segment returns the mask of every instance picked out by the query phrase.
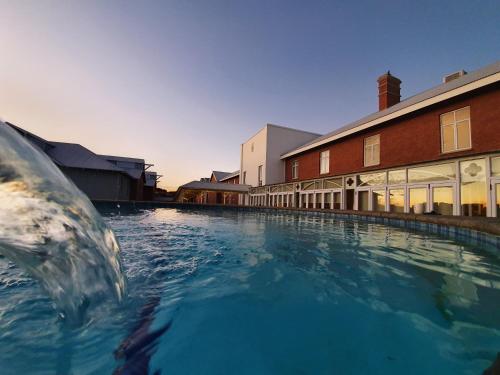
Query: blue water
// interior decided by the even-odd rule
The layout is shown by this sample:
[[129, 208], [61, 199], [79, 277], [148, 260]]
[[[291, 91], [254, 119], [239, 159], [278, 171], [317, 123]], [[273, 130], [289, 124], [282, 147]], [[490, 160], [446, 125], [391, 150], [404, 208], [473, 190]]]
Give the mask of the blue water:
[[[159, 371], [163, 374], [479, 374], [491, 364], [500, 348], [500, 258], [494, 255], [499, 250], [472, 246], [436, 236], [368, 223], [284, 214], [247, 213], [200, 210], [151, 209], [140, 211], [103, 211], [105, 219], [115, 232], [122, 248], [122, 258], [128, 281], [128, 298], [120, 306], [109, 301], [93, 312], [85, 326], [73, 327], [58, 318], [50, 301], [36, 284], [12, 263], [0, 257], [0, 374], [129, 374]], [[115, 352], [128, 336], [128, 354], [115, 356]]]

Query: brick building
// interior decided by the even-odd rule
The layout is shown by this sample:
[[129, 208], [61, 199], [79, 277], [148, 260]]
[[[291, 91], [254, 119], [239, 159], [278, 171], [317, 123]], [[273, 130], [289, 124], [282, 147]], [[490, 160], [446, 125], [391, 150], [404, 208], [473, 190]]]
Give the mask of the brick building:
[[379, 111], [325, 135], [316, 138], [281, 155], [283, 179], [280, 183], [252, 188], [249, 197], [249, 205], [289, 206], [311, 208], [422, 213], [431, 212], [445, 215], [500, 216], [500, 61], [472, 73], [458, 72], [444, 78], [442, 84], [400, 102], [400, 80], [388, 72], [378, 78], [379, 96]]

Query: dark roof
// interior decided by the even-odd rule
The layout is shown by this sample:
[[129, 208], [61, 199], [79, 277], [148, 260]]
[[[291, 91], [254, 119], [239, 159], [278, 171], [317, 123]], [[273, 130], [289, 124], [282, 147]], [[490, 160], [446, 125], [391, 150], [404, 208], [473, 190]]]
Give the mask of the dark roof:
[[224, 177], [218, 180], [220, 182], [225, 181], [232, 178], [236, 177], [240, 175], [240, 171], [238, 169], [237, 171], [230, 173]]
[[99, 154], [99, 156], [107, 160], [120, 161], [125, 162], [138, 163], [145, 164], [145, 160], [140, 158], [134, 158], [118, 156], [109, 155], [105, 155]]
[[217, 171], [213, 171], [212, 174], [215, 177], [216, 181], [220, 181], [233, 173], [230, 172], [225, 172]]
[[56, 142], [50, 142], [53, 147], [47, 153], [58, 165], [66, 167], [87, 169], [104, 170], [120, 172], [123, 172], [123, 170], [110, 163], [91, 151], [79, 144]]
[[416, 95], [410, 97], [386, 109], [371, 114], [337, 129], [329, 133], [312, 140], [282, 155], [282, 156], [288, 156], [305, 151], [301, 149], [311, 146], [308, 149], [316, 147], [329, 142], [329, 138], [339, 135], [371, 121], [378, 119], [434, 97], [481, 79], [500, 72], [500, 61], [498, 61], [481, 69], [472, 72], [448, 82], [441, 84]]

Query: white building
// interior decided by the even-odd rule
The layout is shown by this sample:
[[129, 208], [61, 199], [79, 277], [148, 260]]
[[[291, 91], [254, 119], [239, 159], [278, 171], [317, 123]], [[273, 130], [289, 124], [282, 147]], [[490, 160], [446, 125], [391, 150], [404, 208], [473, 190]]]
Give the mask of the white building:
[[281, 183], [285, 181], [285, 168], [281, 159], [281, 155], [320, 136], [319, 134], [298, 130], [276, 125], [268, 124], [248, 140], [241, 145], [240, 179], [240, 183], [249, 185], [255, 187], [273, 184]]

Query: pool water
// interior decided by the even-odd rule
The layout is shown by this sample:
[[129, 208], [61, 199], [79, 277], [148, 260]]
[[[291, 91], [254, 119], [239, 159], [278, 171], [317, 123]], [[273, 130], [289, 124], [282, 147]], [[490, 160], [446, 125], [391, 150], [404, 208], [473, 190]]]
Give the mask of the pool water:
[[12, 263], [0, 257], [0, 374], [143, 374], [148, 368], [150, 374], [478, 374], [491, 365], [500, 349], [500, 261], [497, 249], [469, 245], [433, 235], [375, 224], [316, 216], [211, 210], [180, 210], [163, 208], [137, 211], [110, 210], [102, 212], [121, 244], [123, 261], [128, 283], [128, 297], [122, 305], [106, 303], [90, 314], [88, 323], [77, 327], [66, 324], [57, 317], [51, 302], [31, 279]]

